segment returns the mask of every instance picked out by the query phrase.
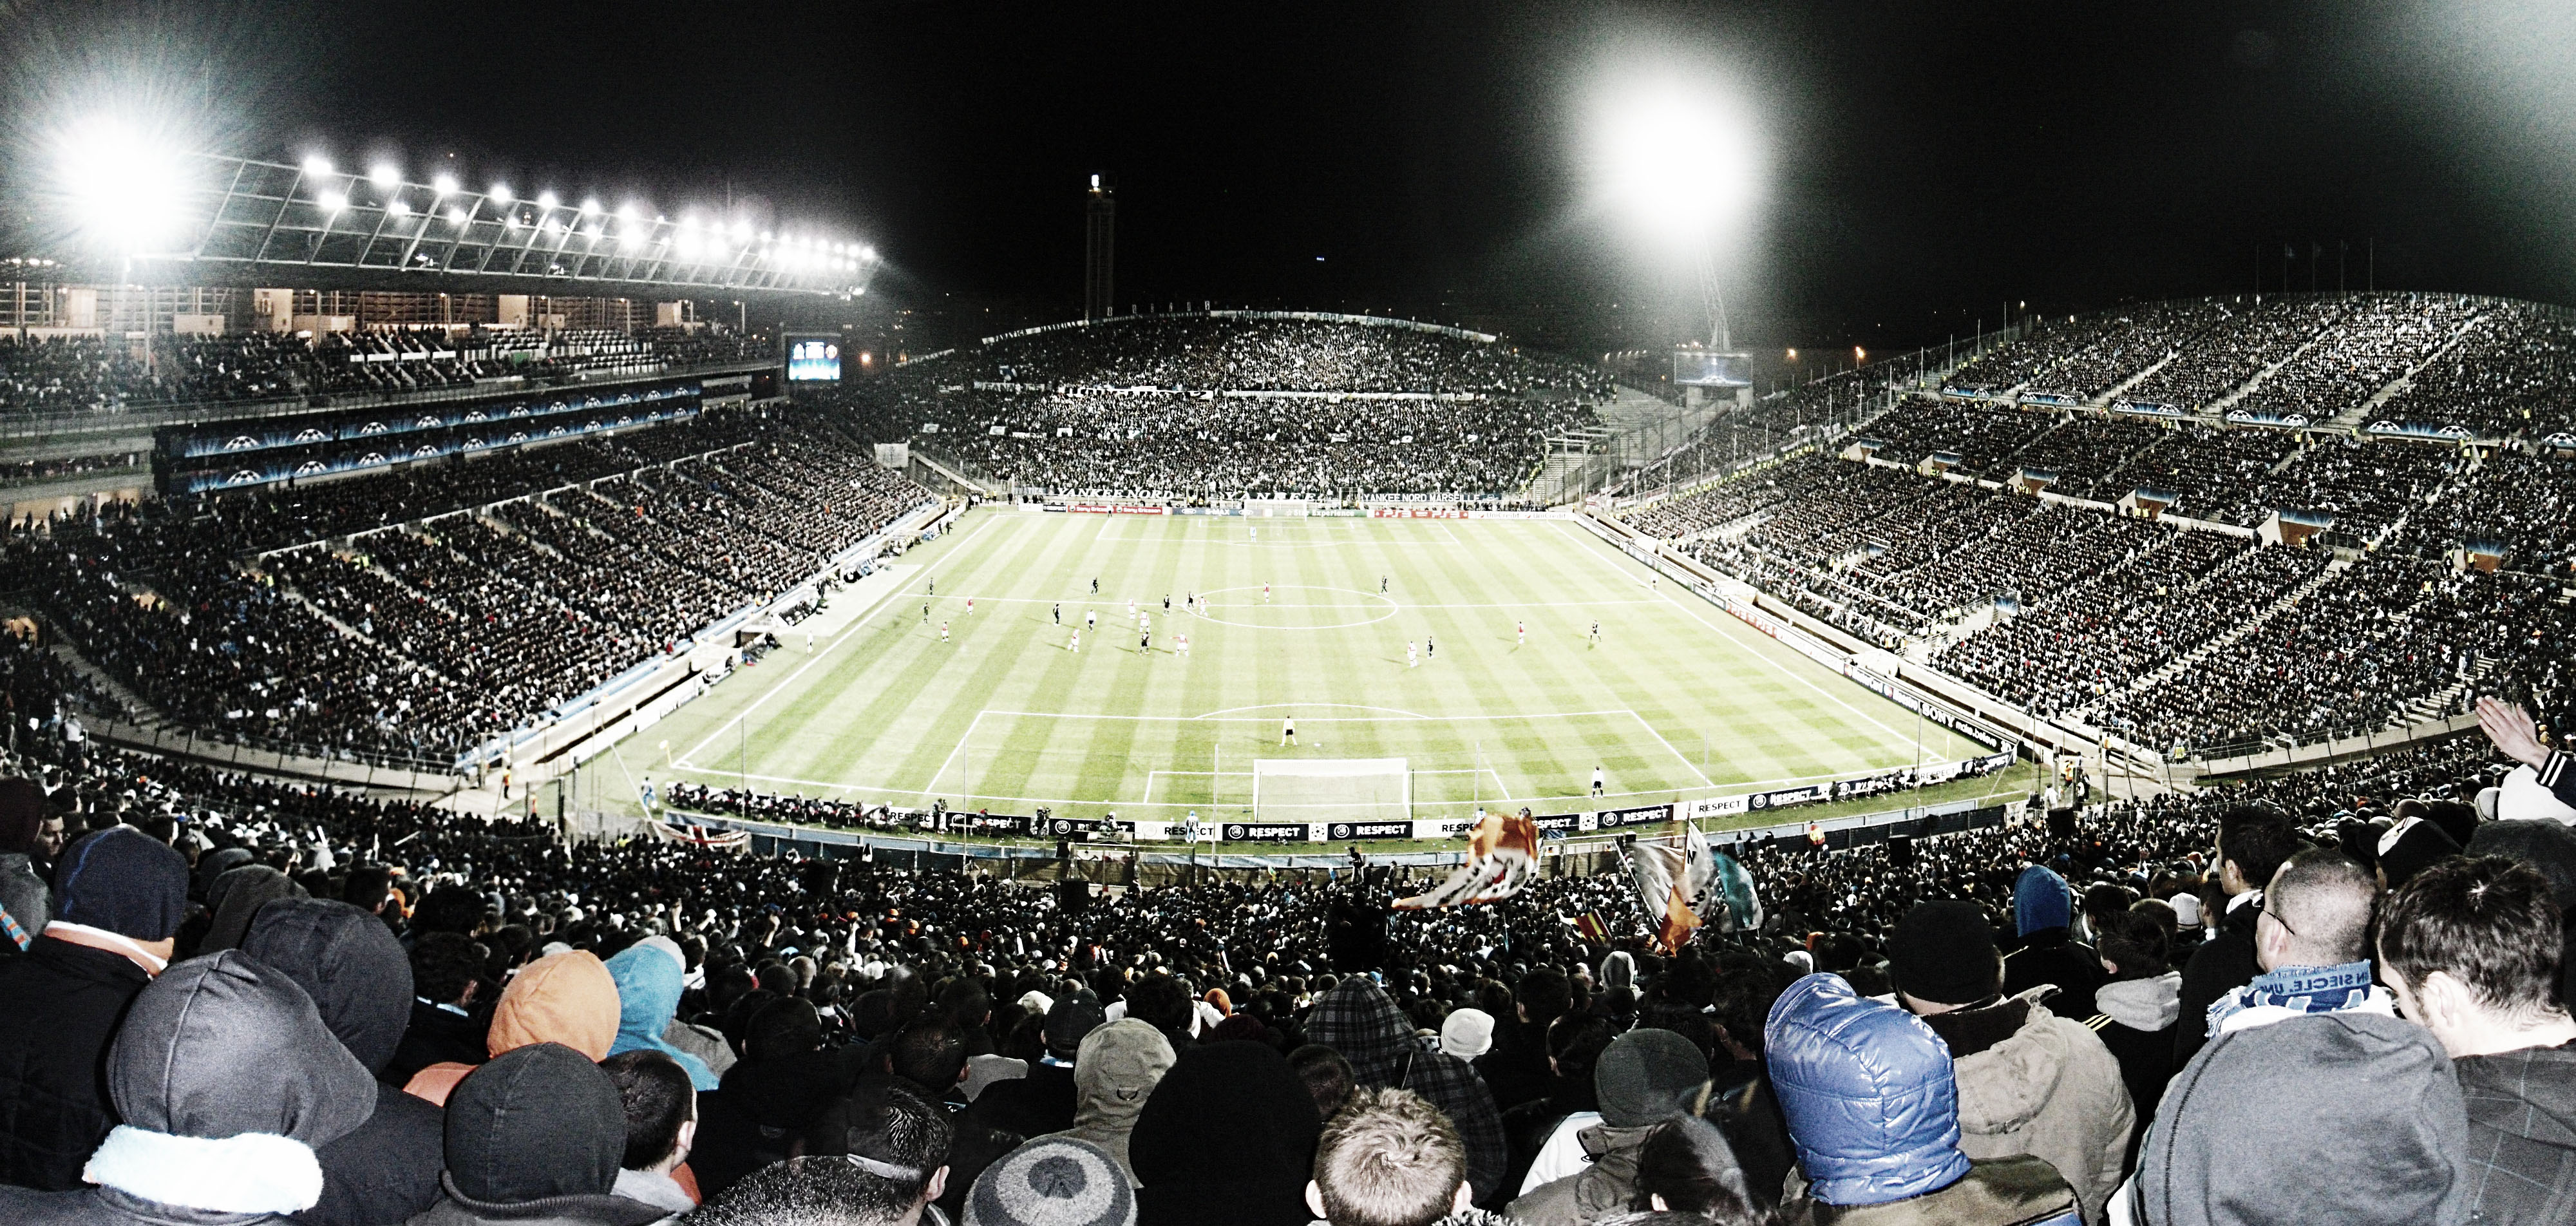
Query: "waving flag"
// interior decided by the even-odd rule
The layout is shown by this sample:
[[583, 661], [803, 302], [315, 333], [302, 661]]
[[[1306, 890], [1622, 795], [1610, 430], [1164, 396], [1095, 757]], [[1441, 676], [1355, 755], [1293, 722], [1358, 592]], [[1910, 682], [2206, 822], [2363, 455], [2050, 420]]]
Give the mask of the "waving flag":
[[1676, 952], [1698, 927], [1709, 926], [1720, 932], [1748, 931], [1759, 927], [1762, 913], [1749, 874], [1731, 858], [1715, 852], [1695, 824], [1679, 823], [1678, 835], [1668, 834], [1655, 842], [1638, 842], [1631, 850], [1628, 863], [1641, 912], [1664, 952]]
[[1537, 873], [1537, 833], [1534, 822], [1527, 816], [1488, 813], [1471, 832], [1467, 860], [1441, 884], [1419, 895], [1393, 901], [1394, 909], [1421, 909], [1493, 902], [1517, 894]]

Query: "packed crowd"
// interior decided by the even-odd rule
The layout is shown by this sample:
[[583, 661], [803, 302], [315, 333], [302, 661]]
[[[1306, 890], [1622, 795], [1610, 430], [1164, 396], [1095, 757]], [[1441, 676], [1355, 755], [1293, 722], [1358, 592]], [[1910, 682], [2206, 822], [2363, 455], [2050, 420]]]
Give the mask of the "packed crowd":
[[563, 842], [553, 829], [129, 755], [81, 741], [63, 712], [78, 675], [27, 643], [0, 646], [9, 723], [0, 818], [0, 1217], [33, 1224], [796, 1226], [833, 1223], [1673, 1226], [1679, 1223], [2008, 1223], [2555, 1222], [2576, 1190], [2576, 1024], [2567, 1017], [2567, 913], [2576, 900], [2576, 779], [2530, 720], [2498, 705], [2488, 732], [2317, 771], [1823, 853], [1802, 839], [1731, 844], [1762, 915], [1668, 951], [1646, 936], [1624, 874], [1543, 876], [1503, 902], [1416, 913], [1385, 906], [1427, 883], [1360, 863], [1349, 874], [1210, 874], [1172, 886], [1101, 891], [848, 861], [764, 859], [657, 841]]
[[809, 402], [845, 418], [854, 434], [885, 441], [903, 440], [974, 463], [998, 478], [1053, 493], [1138, 495], [1171, 499], [1255, 496], [1341, 498], [1385, 494], [1501, 498], [1518, 490], [1536, 472], [1548, 436], [1593, 422], [1591, 404], [1615, 393], [1605, 374], [1510, 347], [1410, 325], [1195, 316], [1124, 318], [1088, 326], [1012, 336], [907, 365], [879, 379], [808, 391]]
[[185, 504], [116, 504], [12, 531], [5, 557], [25, 599], [86, 656], [161, 712], [200, 734], [334, 755], [361, 754], [445, 762], [681, 645], [719, 619], [789, 593], [854, 546], [931, 501], [928, 494], [823, 426], [741, 409], [658, 428], [371, 478]]
[[0, 414], [32, 415], [101, 412], [166, 405], [277, 400], [319, 394], [397, 395], [518, 379], [574, 379], [605, 374], [644, 374], [666, 369], [775, 356], [771, 338], [710, 326], [697, 329], [663, 328], [634, 333], [594, 330], [534, 331], [476, 328], [452, 335], [447, 329], [375, 329], [319, 335], [260, 333], [226, 336], [157, 335], [141, 345], [92, 337], [0, 338]]

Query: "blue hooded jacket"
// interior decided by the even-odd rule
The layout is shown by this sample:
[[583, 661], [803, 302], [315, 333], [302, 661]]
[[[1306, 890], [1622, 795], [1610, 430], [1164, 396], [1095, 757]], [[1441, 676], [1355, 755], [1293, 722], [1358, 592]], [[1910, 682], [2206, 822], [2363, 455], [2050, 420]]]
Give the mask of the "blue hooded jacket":
[[2072, 890], [2064, 878], [2049, 868], [2035, 864], [2025, 868], [2017, 879], [2014, 894], [2014, 912], [2016, 935], [2022, 937], [2047, 929], [2069, 927], [2072, 916]]
[[1958, 1103], [1952, 1060], [1947, 1046], [1923, 1022], [1895, 1006], [1861, 997], [1839, 975], [1818, 973], [1797, 980], [1777, 999], [1766, 1024], [1766, 1057], [1775, 1091], [1815, 1199], [1836, 1206], [1874, 1205], [1925, 1195], [1950, 1186], [1968, 1174], [1971, 1162], [1959, 1147]]
[[666, 1042], [663, 1036], [676, 1012], [683, 989], [682, 969], [662, 950], [638, 944], [620, 952], [605, 963], [618, 992], [620, 1012], [618, 1032], [609, 1054], [651, 1049], [671, 1057], [687, 1071], [694, 1087], [702, 1092], [719, 1089], [720, 1079], [698, 1058]]

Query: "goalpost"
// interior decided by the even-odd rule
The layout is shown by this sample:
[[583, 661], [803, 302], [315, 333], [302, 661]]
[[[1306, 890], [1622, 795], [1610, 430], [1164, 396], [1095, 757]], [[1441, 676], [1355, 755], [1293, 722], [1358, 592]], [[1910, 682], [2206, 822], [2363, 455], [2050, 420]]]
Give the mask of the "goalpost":
[[1361, 759], [1256, 759], [1253, 774], [1253, 815], [1255, 821], [1393, 821], [1410, 819], [1410, 775], [1407, 758]]

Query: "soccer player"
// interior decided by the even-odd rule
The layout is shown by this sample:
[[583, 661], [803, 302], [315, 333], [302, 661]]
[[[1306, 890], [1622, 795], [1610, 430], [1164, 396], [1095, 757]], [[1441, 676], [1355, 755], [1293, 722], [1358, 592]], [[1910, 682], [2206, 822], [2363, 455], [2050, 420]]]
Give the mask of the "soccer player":
[[1060, 626], [1062, 624], [1061, 613], [1061, 602], [1055, 602], [1052, 607], [1053, 618], [1055, 624]]
[[1263, 586], [1263, 595], [1265, 603], [1270, 599], [1271, 591], [1271, 586], [1266, 580]]
[[1149, 635], [1151, 631], [1151, 622], [1150, 613], [1141, 613], [1138, 618], [1138, 627], [1141, 632]]
[[1150, 650], [1150, 630], [1140, 632], [1140, 654], [1148, 654]]
[[1127, 605], [1131, 619], [1131, 624], [1136, 622], [1138, 617], [1135, 599], [1131, 598], [1127, 601]]
[[1292, 745], [1296, 743], [1296, 733], [1292, 715], [1283, 719], [1282, 746]]
[[1589, 645], [1597, 648], [1601, 635], [1599, 623], [1597, 619], [1590, 623], [1589, 638]]
[[1171, 612], [1172, 602], [1167, 592], [1162, 599], [1162, 605], [1163, 609], [1167, 615]]
[[1382, 573], [1381, 580], [1381, 595], [1386, 594], [1388, 590], [1389, 578], [1386, 574]]
[[1592, 776], [1590, 793], [1592, 797], [1599, 798], [1604, 794], [1606, 783], [1606, 775], [1603, 767], [1597, 764]]
[[1091, 593], [1096, 595], [1099, 590], [1099, 582], [1096, 576], [1091, 582]]
[[1430, 634], [1426, 632], [1426, 637], [1424, 641], [1426, 660], [1436, 658], [1436, 643]]
[[1516, 646], [1525, 646], [1526, 640], [1525, 622], [1515, 620]]
[[927, 594], [935, 597], [935, 576], [927, 576]]
[[1251, 540], [1257, 543], [1258, 537], [1258, 528], [1255, 526], [1250, 529]]
[[1177, 648], [1179, 655], [1185, 659], [1189, 657], [1190, 647], [1189, 637], [1185, 634], [1177, 635]]
[[922, 607], [922, 624], [927, 625], [930, 619], [930, 605], [926, 602]]
[[1077, 627], [1072, 633], [1069, 648], [1072, 653], [1078, 654], [1082, 631]]
[[971, 615], [974, 605], [974, 598], [970, 597], [966, 599], [965, 608], [965, 615]]
[[1408, 640], [1407, 647], [1407, 666], [1410, 670], [1418, 664], [1418, 645]]
[[940, 631], [941, 641], [945, 643], [949, 642], [949, 624], [943, 620], [940, 624]]

